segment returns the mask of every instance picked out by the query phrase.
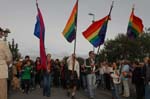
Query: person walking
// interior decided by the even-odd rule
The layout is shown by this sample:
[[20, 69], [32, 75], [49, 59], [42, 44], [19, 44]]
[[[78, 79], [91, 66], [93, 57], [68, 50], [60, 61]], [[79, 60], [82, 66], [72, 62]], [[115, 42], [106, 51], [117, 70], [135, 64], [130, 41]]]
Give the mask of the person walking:
[[46, 70], [43, 71], [43, 96], [45, 96], [50, 97], [51, 95], [51, 86], [52, 80], [51, 82], [52, 78], [52, 73], [53, 69], [52, 71], [53, 66], [53, 62], [51, 58], [51, 54], [47, 54], [47, 66]]
[[[0, 99], [7, 99], [7, 85], [8, 71], [8, 65], [11, 63], [12, 59], [12, 55], [9, 48], [6, 43], [7, 42], [2, 41], [4, 40], [0, 40]], [[2, 39], [3, 35], [3, 32], [0, 32], [0, 39]]]
[[87, 86], [90, 99], [94, 99], [94, 96], [95, 92], [94, 94], [95, 89], [96, 77], [95, 72], [96, 68], [95, 63], [95, 55], [93, 51], [90, 51], [89, 54], [89, 58], [86, 59], [86, 64], [85, 68], [86, 66], [87, 78]]
[[80, 70], [79, 63], [76, 59], [76, 58], [75, 54], [73, 54], [67, 59], [68, 69], [68, 82], [67, 89], [68, 87], [68, 92], [67, 93], [69, 97], [71, 93], [71, 99], [75, 99], [76, 89], [77, 89], [78, 81], [80, 77]]

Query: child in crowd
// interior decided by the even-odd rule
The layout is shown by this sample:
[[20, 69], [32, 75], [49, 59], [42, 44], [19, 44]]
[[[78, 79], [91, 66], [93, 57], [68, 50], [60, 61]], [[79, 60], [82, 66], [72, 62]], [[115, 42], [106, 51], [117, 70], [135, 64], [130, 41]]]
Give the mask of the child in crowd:
[[23, 86], [22, 90], [23, 88], [23, 93], [27, 93], [28, 94], [29, 89], [30, 85], [31, 73], [31, 62], [29, 59], [24, 66], [22, 70], [22, 81], [23, 85], [22, 88]]

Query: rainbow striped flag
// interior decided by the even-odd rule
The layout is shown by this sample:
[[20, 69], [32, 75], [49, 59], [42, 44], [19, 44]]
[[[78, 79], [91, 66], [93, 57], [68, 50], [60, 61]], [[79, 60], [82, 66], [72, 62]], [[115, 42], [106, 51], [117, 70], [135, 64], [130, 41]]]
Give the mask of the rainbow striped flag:
[[88, 30], [86, 30], [82, 33], [85, 38], [95, 47], [97, 47], [104, 43], [104, 41], [107, 29], [107, 25], [110, 18], [110, 17], [108, 14], [107, 16], [99, 20], [92, 23], [87, 29]]
[[78, 0], [77, 0], [75, 5], [74, 6], [74, 7], [68, 21], [62, 33], [64, 37], [65, 37], [67, 41], [71, 43], [76, 37], [76, 33], [77, 23], [77, 18], [78, 4]]
[[143, 33], [143, 25], [142, 20], [138, 17], [134, 15], [134, 8], [133, 8], [131, 13], [128, 25], [127, 32], [127, 36], [130, 38], [136, 38]]

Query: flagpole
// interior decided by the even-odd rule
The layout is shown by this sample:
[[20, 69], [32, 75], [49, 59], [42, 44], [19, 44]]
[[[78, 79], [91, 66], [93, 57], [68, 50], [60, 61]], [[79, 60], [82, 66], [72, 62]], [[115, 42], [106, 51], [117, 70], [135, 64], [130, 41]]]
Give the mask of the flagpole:
[[[74, 48], [74, 54], [76, 54], [76, 44], [77, 32], [77, 19], [76, 20], [76, 24], [75, 31], [75, 35]], [[78, 19], [78, 7], [77, 9], [77, 17]], [[78, 0], [77, 1], [77, 6], [78, 4]]]
[[112, 10], [114, 3], [114, 1], [112, 1], [112, 4], [110, 9], [109, 16], [111, 15]]
[[[110, 17], [114, 3], [114, 1], [112, 1], [112, 4], [110, 8], [109, 15], [108, 13], [109, 18], [110, 18]], [[100, 46], [101, 46], [100, 44], [97, 51], [97, 55], [99, 55], [100, 51]], [[108, 20], [109, 20], [110, 19], [108, 19]]]
[[[77, 19], [75, 19], [76, 21], [75, 34], [74, 47], [73, 55], [74, 54], [75, 56], [76, 52], [76, 44], [77, 32]], [[72, 76], [74, 72], [75, 62], [76, 55], [73, 59], [73, 65]], [[77, 17], [75, 18], [78, 18], [78, 1], [80, 0], [77, 0]]]
[[133, 11], [135, 7], [135, 4], [133, 4], [133, 9], [132, 7]]
[[36, 0], [36, 6], [38, 3], [38, 1]]
[[[74, 51], [73, 52], [75, 56], [76, 53], [76, 42], [77, 30], [77, 26], [76, 24], [75, 30], [75, 34], [74, 47]], [[78, 16], [78, 12], [77, 10], [77, 14]], [[78, 1], [77, 0], [77, 2], [78, 2]], [[76, 21], [77, 21], [77, 20], [76, 19]], [[76, 23], [77, 25], [77, 22]]]
[[38, 9], [38, 0], [36, 0], [36, 5]]

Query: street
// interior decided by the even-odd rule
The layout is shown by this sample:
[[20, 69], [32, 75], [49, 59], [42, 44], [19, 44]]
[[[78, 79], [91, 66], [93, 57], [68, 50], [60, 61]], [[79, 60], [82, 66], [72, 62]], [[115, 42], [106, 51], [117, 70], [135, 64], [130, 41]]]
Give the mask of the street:
[[[27, 94], [23, 94], [21, 91], [15, 92], [14, 91], [10, 93], [9, 98], [7, 99], [71, 99], [71, 98], [67, 96], [66, 92], [67, 91], [61, 88], [52, 88], [52, 90], [51, 97], [46, 97], [42, 95], [42, 89], [40, 88], [38, 88], [35, 90], [29, 92], [31, 93]], [[111, 92], [109, 91], [104, 90], [100, 89], [97, 89], [96, 91], [96, 95], [95, 99], [112, 99], [111, 94]], [[86, 95], [85, 92], [81, 89], [82, 90], [78, 90], [76, 95], [76, 99], [88, 99], [87, 93]], [[133, 98], [125, 98], [121, 97], [121, 99], [135, 99]]]

